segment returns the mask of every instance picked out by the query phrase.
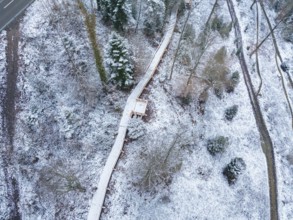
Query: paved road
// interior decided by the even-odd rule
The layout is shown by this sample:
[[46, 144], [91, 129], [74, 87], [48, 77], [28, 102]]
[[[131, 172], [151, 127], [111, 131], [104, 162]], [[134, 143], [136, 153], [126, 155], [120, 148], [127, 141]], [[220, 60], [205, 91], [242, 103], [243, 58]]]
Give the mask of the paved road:
[[2, 30], [19, 15], [26, 9], [33, 0], [0, 0], [0, 31]]
[[119, 158], [121, 151], [123, 147], [124, 141], [126, 134], [128, 122], [129, 122], [133, 111], [135, 106], [136, 99], [140, 96], [144, 89], [152, 78], [168, 46], [173, 34], [176, 25], [177, 17], [178, 5], [176, 5], [173, 10], [171, 16], [168, 28], [160, 45], [155, 53], [151, 62], [147, 69], [145, 74], [138, 84], [134, 89], [128, 98], [120, 123], [117, 137], [111, 151], [104, 168], [99, 181], [98, 188], [94, 195], [89, 211], [87, 220], [96, 220], [100, 219], [106, 193], [108, 185], [112, 175], [113, 170]]

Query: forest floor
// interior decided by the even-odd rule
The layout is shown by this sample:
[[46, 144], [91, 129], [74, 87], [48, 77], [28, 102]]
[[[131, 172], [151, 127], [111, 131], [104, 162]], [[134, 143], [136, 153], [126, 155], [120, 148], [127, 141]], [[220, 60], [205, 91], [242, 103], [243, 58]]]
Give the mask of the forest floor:
[[[233, 29], [227, 1], [218, 0], [215, 8], [215, 0], [194, 1], [184, 33], [183, 28], [188, 12], [184, 11], [179, 16], [171, 42], [152, 79], [140, 97], [148, 101], [147, 116], [130, 120], [123, 150], [110, 182], [101, 219], [245, 219], [270, 219], [269, 175], [261, 137], [239, 60], [239, 49], [236, 44], [238, 38]], [[122, 113], [131, 91], [122, 91], [110, 86], [104, 89], [97, 73], [90, 43], [79, 8], [71, 0], [62, 2], [37, 0], [28, 8], [23, 18], [15, 28], [0, 32], [0, 111], [1, 115], [0, 144], [7, 147], [1, 148], [0, 173], [0, 219], [7, 220], [12, 214], [26, 220], [61, 219], [79, 220], [87, 218], [89, 208], [103, 169], [114, 143]], [[279, 74], [280, 62], [275, 62], [275, 46], [270, 36], [258, 50], [259, 67], [262, 78], [262, 86], [257, 97], [264, 122], [272, 142], [275, 159], [278, 211], [280, 219], [293, 219], [293, 152], [292, 117], [289, 106], [293, 101], [293, 92], [288, 76], [293, 75], [292, 43], [284, 40], [282, 36], [284, 25], [279, 25], [274, 33], [283, 61], [289, 68], [288, 73]], [[232, 1], [242, 37], [243, 54], [254, 91], [258, 91], [261, 80], [257, 71], [256, 56], [249, 56], [256, 47], [256, 24], [257, 6], [250, 9], [251, 1]], [[142, 31], [145, 7], [143, 4], [140, 26], [135, 34], [136, 21], [131, 19], [126, 33], [122, 35], [128, 42], [135, 65], [135, 80], [139, 83], [163, 35], [158, 34], [155, 38], [147, 38]], [[229, 184], [222, 170], [237, 156], [246, 162], [246, 168], [234, 184]], [[98, 14], [96, 27], [98, 40], [105, 55], [112, 28], [104, 24]], [[229, 141], [224, 153], [213, 155], [207, 149], [209, 141], [220, 136]], [[259, 42], [271, 32], [259, 4]], [[273, 26], [276, 21], [277, 13], [268, 3], [264, 7]], [[226, 110], [234, 106], [238, 107], [236, 114], [230, 121], [226, 117]], [[183, 36], [173, 70], [172, 80], [170, 74], [178, 43], [183, 31]], [[208, 19], [212, 23], [220, 22], [222, 29], [215, 25], [213, 29], [205, 30]], [[232, 89], [231, 80], [238, 71], [239, 77]]]

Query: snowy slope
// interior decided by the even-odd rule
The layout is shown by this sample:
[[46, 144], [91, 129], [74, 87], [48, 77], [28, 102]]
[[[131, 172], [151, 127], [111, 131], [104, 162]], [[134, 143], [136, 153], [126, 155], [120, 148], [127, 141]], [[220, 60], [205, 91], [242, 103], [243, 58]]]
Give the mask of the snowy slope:
[[[263, 79], [263, 85], [259, 99], [266, 122], [275, 147], [278, 187], [279, 193], [280, 219], [291, 219], [293, 216], [293, 211], [292, 185], [293, 181], [292, 174], [292, 162], [290, 162], [290, 155], [292, 155], [293, 136], [292, 119], [282, 85], [281, 77], [279, 74], [275, 60], [275, 50], [271, 36], [259, 50], [260, 58], [260, 66]], [[242, 2], [239, 6], [239, 17], [243, 28], [248, 27], [244, 34], [245, 38], [244, 47], [252, 45], [255, 40], [255, 21], [254, 21], [256, 10], [248, 11], [244, 9], [248, 7], [249, 3]], [[293, 45], [283, 40], [280, 33], [280, 28], [275, 33], [280, 51], [281, 55], [288, 65], [291, 66], [293, 61]], [[255, 88], [257, 88], [259, 81], [254, 68], [255, 58], [248, 58], [251, 50], [247, 50], [247, 60], [250, 64], [250, 70], [255, 83]], [[291, 107], [293, 102], [293, 89], [289, 83], [286, 73], [283, 73], [286, 89], [288, 93]], [[264, 17], [260, 20], [262, 29], [260, 39], [263, 39], [269, 31], [266, 21]], [[266, 9], [272, 23], [274, 25], [274, 19], [277, 15], [267, 7]]]
[[[0, 34], [0, 81], [0, 100], [3, 100], [5, 93], [6, 87], [5, 83], [6, 79], [6, 59], [5, 48], [7, 43], [6, 38], [6, 31], [2, 31]], [[4, 213], [5, 212], [1, 210], [7, 210], [7, 204], [4, 197], [2, 196], [1, 196], [0, 201], [0, 209], [1, 213]], [[6, 188], [3, 183], [2, 185], [1, 183], [0, 190], [0, 195], [3, 195], [6, 194]], [[3, 137], [3, 131], [4, 130], [0, 129], [0, 143], [2, 147], [4, 142]], [[0, 179], [4, 179], [4, 175], [3, 170], [2, 168], [0, 171]], [[0, 108], [0, 113], [2, 116], [3, 112], [3, 103], [1, 103]], [[2, 129], [3, 126], [3, 121], [1, 119], [0, 125]], [[1, 157], [0, 167], [4, 166], [3, 165], [3, 162]]]
[[[145, 97], [151, 102], [151, 112], [150, 119], [146, 125], [147, 132], [144, 137], [128, 143], [125, 147], [125, 155], [120, 161], [110, 186], [109, 196], [105, 203], [106, 209], [102, 219], [126, 219], [269, 219], [269, 207], [268, 184], [266, 165], [266, 161], [260, 144], [258, 132], [245, 85], [242, 77], [234, 94], [227, 94], [220, 101], [210, 90], [204, 116], [196, 115], [196, 100], [192, 99], [192, 103], [188, 106], [182, 107], [176, 98], [178, 90], [188, 77], [187, 70], [182, 70], [183, 66], [175, 66], [176, 71], [171, 82], [165, 79], [168, 76], [176, 42], [175, 41], [161, 64], [159, 72]], [[158, 185], [154, 194], [148, 194], [138, 186], [141, 182], [148, 169], [149, 158], [156, 154], [161, 154], [169, 148], [176, 134], [181, 132], [185, 133], [176, 146], [175, 157], [173, 163], [182, 163], [180, 171], [172, 175], [172, 182], [163, 187]], [[237, 58], [233, 52], [234, 35], [231, 31], [229, 39], [224, 40], [217, 36], [212, 45], [208, 50], [202, 65], [201, 70], [209, 56], [224, 45], [228, 46], [229, 62], [229, 68], [230, 72], [241, 71]], [[222, 173], [224, 167], [233, 157], [242, 157], [247, 165], [247, 169], [234, 186], [229, 186]], [[229, 137], [230, 145], [226, 153], [220, 156], [213, 157], [206, 151], [206, 139], [222, 135]], [[200, 33], [200, 27], [207, 18], [209, 13], [202, 13], [211, 10], [212, 1], [205, 1], [191, 13], [191, 21], [196, 33]], [[239, 106], [239, 112], [233, 121], [229, 122], [224, 119], [224, 112], [226, 108], [235, 104]], [[227, 7], [223, 2], [218, 12], [229, 18]], [[175, 35], [174, 39], [178, 39]]]
[[[187, 13], [179, 17], [172, 40], [154, 78], [143, 93], [142, 98], [149, 100], [147, 116], [142, 119], [132, 119], [121, 156], [111, 179], [101, 219], [210, 219], [269, 219], [270, 209], [268, 178], [266, 160], [261, 148], [260, 138], [237, 56], [234, 31], [229, 32], [229, 37], [222, 38], [217, 32], [211, 31], [210, 42], [186, 90], [186, 83], [200, 51], [197, 44], [215, 0], [193, 1], [193, 8], [188, 23], [192, 40], [184, 39], [174, 67], [173, 78], [169, 79], [173, 59]], [[75, 4], [70, 1], [38, 1], [34, 2], [28, 9], [20, 24], [21, 38], [19, 49], [19, 65], [17, 114], [16, 129], [14, 140], [15, 150], [14, 159], [20, 187], [20, 210], [24, 220], [62, 219], [79, 220], [87, 217], [90, 204], [102, 171], [117, 134], [119, 122], [130, 91], [120, 91], [110, 85], [107, 91], [103, 89], [96, 69], [90, 44], [81, 14]], [[258, 97], [268, 130], [273, 141], [277, 170], [279, 209], [280, 219], [293, 219], [293, 150], [292, 121], [279, 74], [276, 67], [273, 43], [270, 37], [259, 50], [263, 87]], [[153, 39], [145, 38], [142, 28], [146, 9], [144, 7], [137, 34], [133, 30], [137, 24], [132, 17], [124, 37], [128, 40], [135, 63], [135, 78], [137, 83], [147, 67], [160, 39], [160, 33]], [[206, 68], [211, 62], [215, 54], [222, 46], [226, 46], [227, 54], [225, 63], [230, 73], [240, 72], [240, 81], [232, 94], [224, 92], [221, 100], [215, 96], [213, 88], [208, 86], [203, 79], [207, 77]], [[251, 1], [241, 0], [234, 3], [242, 32], [247, 63], [255, 89], [260, 81], [255, 70], [255, 57], [248, 57], [255, 47], [255, 7], [250, 11]], [[225, 166], [235, 157], [242, 157], [246, 164], [246, 169], [234, 185], [230, 185], [222, 173]], [[275, 32], [281, 55], [290, 67], [291, 77], [293, 72], [293, 45], [281, 39], [281, 31], [278, 27]], [[229, 146], [223, 154], [212, 156], [207, 149], [207, 140], [221, 135], [229, 138]], [[4, 94], [6, 74], [5, 65], [6, 34], [4, 30], [0, 34], [0, 95]], [[99, 14], [97, 20], [97, 38], [105, 55], [112, 27], [102, 22]], [[232, 21], [225, 0], [219, 0], [215, 13], [226, 22]], [[224, 115], [225, 109], [238, 104], [238, 113], [232, 121], [227, 121]], [[260, 21], [260, 40], [270, 32], [263, 15]], [[208, 96], [202, 112], [198, 101], [206, 88]], [[290, 101], [293, 105], [293, 91], [286, 76], [283, 72]], [[149, 172], [153, 172], [154, 184], [148, 185], [143, 181]], [[267, 12], [273, 24], [276, 13], [267, 6]], [[0, 196], [0, 213], [6, 209], [4, 197]], [[0, 195], [5, 194], [5, 190], [0, 177]], [[133, 1], [127, 0], [129, 9]], [[85, 1], [89, 8], [91, 1]]]

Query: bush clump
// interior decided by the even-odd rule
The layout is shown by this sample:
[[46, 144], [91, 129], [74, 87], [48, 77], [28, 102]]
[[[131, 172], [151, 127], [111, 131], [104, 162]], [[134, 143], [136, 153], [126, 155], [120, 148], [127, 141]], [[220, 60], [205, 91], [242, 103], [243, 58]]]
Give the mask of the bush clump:
[[173, 175], [179, 171], [180, 171], [182, 165], [182, 161], [178, 157], [180, 154], [180, 149], [174, 149], [176, 143], [168, 149], [163, 149], [157, 148], [148, 155], [145, 163], [143, 163], [142, 171], [143, 175], [140, 180], [138, 185], [140, 186], [141, 190], [151, 193], [154, 193], [162, 187], [166, 187], [172, 183]]
[[220, 99], [223, 97], [223, 93], [224, 89], [229, 82], [229, 77], [228, 79], [229, 71], [229, 70], [226, 64], [227, 64], [227, 51], [225, 47], [221, 47], [209, 61], [203, 72], [204, 76], [204, 78], [208, 80], [212, 86], [215, 95]]
[[217, 84], [215, 85], [214, 86], [214, 94], [215, 94], [217, 98], [222, 99], [223, 97], [223, 90], [222, 85]]
[[182, 105], [189, 105], [191, 103], [192, 99], [191, 95], [190, 94], [186, 94], [188, 95], [178, 96], [178, 98]]
[[239, 72], [237, 71], [236, 71], [232, 73], [231, 77], [228, 81], [226, 85], [226, 92], [229, 93], [234, 92], [235, 88], [239, 82], [240, 78]]
[[146, 6], [145, 11], [145, 18], [146, 18], [143, 23], [143, 30], [144, 34], [148, 37], [155, 37], [157, 33], [161, 33], [163, 28], [164, 23], [165, 11], [166, 9], [164, 4], [162, 1], [148, 0], [150, 1], [146, 1], [147, 8]]
[[211, 25], [211, 29], [214, 31], [218, 31], [222, 38], [229, 37], [229, 34], [232, 29], [232, 22], [229, 22], [225, 23], [223, 17], [220, 17], [216, 16], [212, 21]]
[[239, 175], [246, 169], [246, 165], [243, 159], [241, 158], [235, 157], [237, 158], [232, 159], [230, 163], [226, 166], [223, 172], [223, 173], [226, 177], [230, 185], [235, 183]]
[[229, 140], [228, 137], [220, 136], [216, 137], [212, 139], [209, 139], [207, 142], [207, 149], [212, 156], [213, 154], [213, 156], [217, 154], [222, 153], [225, 151], [229, 144]]
[[237, 105], [233, 105], [233, 106], [226, 109], [225, 112], [225, 117], [228, 121], [232, 121], [233, 119], [236, 115], [238, 111], [238, 107]]
[[231, 80], [234, 86], [235, 85], [236, 86], [239, 82], [240, 76], [238, 71], [236, 71], [232, 73]]
[[141, 119], [137, 118], [132, 118], [129, 123], [128, 127], [128, 131], [127, 136], [132, 140], [136, 140], [145, 135], [146, 131], [145, 125]]

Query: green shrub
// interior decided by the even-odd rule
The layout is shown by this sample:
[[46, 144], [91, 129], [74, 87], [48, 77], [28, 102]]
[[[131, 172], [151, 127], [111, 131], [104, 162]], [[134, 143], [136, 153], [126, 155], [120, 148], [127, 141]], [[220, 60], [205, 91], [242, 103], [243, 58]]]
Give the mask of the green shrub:
[[293, 151], [292, 151], [290, 152], [289, 152], [287, 156], [286, 157], [286, 158], [291, 166], [292, 164], [293, 166]]
[[237, 71], [233, 72], [233, 73], [231, 77], [228, 81], [226, 85], [226, 92], [229, 93], [234, 92], [235, 89], [239, 82], [240, 76], [238, 71]]
[[233, 72], [231, 79], [232, 83], [235, 85], [237, 85], [239, 82], [240, 76], [238, 71], [234, 71], [236, 72]]
[[232, 27], [232, 22], [228, 23], [225, 23], [222, 28], [218, 31], [222, 38], [226, 38], [224, 37], [228, 38], [229, 36], [230, 31], [231, 33]]
[[107, 22], [111, 22], [116, 30], [119, 31], [123, 31], [124, 29], [124, 25], [127, 23], [128, 19], [127, 13], [131, 10], [128, 7], [125, 0], [110, 0], [112, 1], [106, 0], [100, 0], [98, 4], [98, 9], [102, 15], [103, 21], [107, 23]]
[[233, 106], [226, 109], [225, 112], [225, 117], [228, 121], [232, 121], [233, 119], [236, 115], [238, 111], [238, 107], [237, 105], [233, 105]]
[[217, 98], [222, 99], [223, 97], [223, 89], [221, 84], [217, 84], [219, 85], [214, 85], [214, 94], [215, 94]]
[[186, 9], [186, 5], [184, 0], [181, 0], [179, 4], [178, 12], [178, 16], [181, 17], [184, 13]]
[[227, 37], [229, 37], [229, 34], [232, 29], [232, 22], [230, 22], [224, 23], [223, 18], [221, 17], [216, 16], [212, 21], [211, 25], [211, 29], [214, 31], [218, 31], [218, 32], [221, 36], [222, 38]]
[[138, 2], [137, 0], [133, 0], [131, 3], [131, 14], [134, 19], [137, 20], [138, 16], [137, 6]]
[[224, 18], [216, 16], [212, 21], [211, 25], [211, 29], [214, 31], [217, 31], [222, 28], [223, 24], [224, 24], [223, 19]]
[[229, 183], [230, 184], [234, 184], [236, 181], [239, 175], [246, 169], [246, 165], [243, 159], [241, 158], [235, 157], [237, 158], [232, 159], [230, 163], [226, 166], [223, 172], [223, 173], [226, 177]]
[[293, 29], [292, 25], [293, 27], [292, 23], [291, 25], [287, 24], [289, 25], [285, 25], [285, 27], [283, 28], [281, 33], [283, 38], [284, 38], [285, 41], [293, 43]]
[[207, 149], [211, 155], [215, 156], [217, 154], [225, 152], [225, 151], [229, 144], [229, 140], [228, 137], [220, 136], [214, 138], [213, 139], [209, 139], [207, 142]]
[[146, 2], [147, 6], [145, 12], [145, 19], [143, 23], [143, 30], [144, 34], [148, 37], [155, 37], [156, 33], [161, 33], [161, 32], [163, 28], [165, 13], [165, 6], [163, 2], [152, 0], [150, 0]]
[[190, 94], [189, 92], [187, 95], [178, 96], [178, 98], [180, 101], [182, 105], [189, 105], [191, 103], [192, 99], [191, 95]]

